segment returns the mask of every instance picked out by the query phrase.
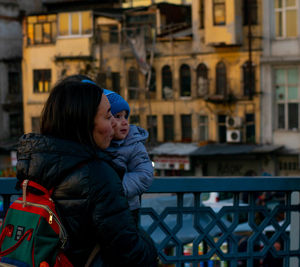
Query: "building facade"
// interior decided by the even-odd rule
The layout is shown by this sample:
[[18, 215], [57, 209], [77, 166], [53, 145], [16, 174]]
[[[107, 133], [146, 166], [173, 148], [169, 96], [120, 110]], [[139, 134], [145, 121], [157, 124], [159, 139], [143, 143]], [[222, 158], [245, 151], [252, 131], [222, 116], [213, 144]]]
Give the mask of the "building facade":
[[300, 145], [299, 118], [300, 82], [299, 78], [300, 64], [300, 45], [299, 41], [300, 27], [300, 22], [299, 11], [300, 1], [296, 0], [292, 1], [282, 1], [263, 1], [263, 8], [264, 15], [263, 20], [263, 52], [261, 60], [262, 83], [263, 93], [261, 97], [262, 101], [261, 108], [262, 116], [261, 125], [262, 129], [261, 142], [266, 143], [284, 145], [285, 149], [278, 159], [279, 175], [299, 175], [299, 153]]
[[[263, 17], [262, 0], [242, 1], [216, 0], [194, 1], [187, 3], [159, 2], [137, 7], [137, 1], [131, 1], [132, 7], [123, 9], [118, 0], [110, 5], [100, 6], [83, 1], [74, 1], [82, 4], [72, 5], [66, 3], [58, 6], [49, 0], [46, 13], [27, 16], [23, 21], [23, 59], [22, 64], [23, 76], [24, 124], [25, 132], [38, 131], [40, 114], [51, 87], [56, 81], [67, 75], [79, 73], [88, 75], [97, 81], [102, 87], [114, 90], [124, 96], [131, 108], [131, 123], [139, 124], [150, 132], [149, 148], [158, 167], [157, 174], [174, 175], [243, 175], [254, 168], [249, 162], [249, 156], [257, 161], [255, 170], [258, 175], [265, 171], [276, 174], [276, 162], [272, 154], [280, 148], [280, 143], [269, 143], [262, 135], [262, 127], [267, 125], [262, 119], [262, 95], [260, 63], [262, 52], [262, 31]], [[162, 143], [176, 144], [180, 143], [189, 144], [197, 150], [191, 149], [183, 160], [177, 152], [166, 154], [154, 154]], [[216, 163], [208, 155], [216, 155], [221, 162], [234, 152], [235, 158], [225, 165], [236, 164], [236, 160], [243, 154], [243, 168], [234, 166], [226, 168], [219, 167], [220, 172], [216, 173]], [[220, 155], [219, 144], [225, 147]]]
[[12, 167], [15, 165], [15, 148], [18, 138], [23, 132], [23, 126], [22, 83], [22, 73], [21, 69], [22, 55], [22, 18], [27, 12], [40, 11], [41, 5], [40, 1], [0, 0], [0, 5], [0, 176], [14, 176], [15, 174]]

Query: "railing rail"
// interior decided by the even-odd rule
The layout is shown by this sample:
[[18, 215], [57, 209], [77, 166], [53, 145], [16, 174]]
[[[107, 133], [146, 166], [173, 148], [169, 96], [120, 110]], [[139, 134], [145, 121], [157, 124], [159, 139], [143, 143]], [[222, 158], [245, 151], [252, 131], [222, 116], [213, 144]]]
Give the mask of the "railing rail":
[[[155, 179], [149, 191], [143, 196], [141, 214], [141, 226], [151, 235], [157, 246], [162, 264], [172, 264], [176, 266], [262, 266], [263, 262], [270, 258], [278, 262], [282, 262], [282, 266], [300, 266], [300, 244], [299, 238], [300, 214], [299, 196], [300, 186], [300, 177], [228, 177], [174, 178], [168, 177]], [[19, 193], [14, 189], [16, 178], [0, 178], [0, 193], [4, 201], [4, 211], [0, 212], [0, 217], [4, 216], [5, 210], [9, 205], [11, 195]], [[232, 198], [226, 202], [212, 203], [203, 200], [204, 192], [217, 192], [232, 193]], [[241, 202], [241, 194], [249, 194], [247, 203]], [[262, 195], [272, 195], [270, 199], [258, 203]], [[263, 194], [257, 192], [268, 192]]]

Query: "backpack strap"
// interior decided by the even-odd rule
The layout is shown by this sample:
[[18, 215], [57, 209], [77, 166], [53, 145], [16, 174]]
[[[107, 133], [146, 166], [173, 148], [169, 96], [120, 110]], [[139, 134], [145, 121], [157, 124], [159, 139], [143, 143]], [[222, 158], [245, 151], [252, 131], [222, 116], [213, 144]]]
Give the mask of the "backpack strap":
[[88, 259], [84, 267], [89, 267], [92, 263], [95, 258], [100, 250], [100, 245], [97, 243], [90, 254]]

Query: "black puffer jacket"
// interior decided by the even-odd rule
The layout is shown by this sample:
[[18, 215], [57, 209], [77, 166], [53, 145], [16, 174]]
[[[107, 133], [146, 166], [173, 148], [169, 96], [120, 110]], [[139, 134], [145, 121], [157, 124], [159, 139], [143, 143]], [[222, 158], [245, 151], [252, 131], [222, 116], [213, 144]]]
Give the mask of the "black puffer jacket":
[[102, 259], [111, 266], [156, 266], [156, 250], [151, 240], [136, 229], [134, 221], [128, 208], [128, 204], [123, 192], [123, 188], [118, 175], [110, 165], [110, 157], [103, 153], [96, 153], [91, 149], [70, 141], [62, 140], [35, 134], [29, 134], [23, 136], [20, 140], [18, 151], [17, 176], [20, 182], [26, 179], [35, 181], [49, 189], [55, 187], [53, 198], [56, 203], [58, 211], [67, 230], [69, 237], [69, 244], [66, 253], [75, 266], [83, 266], [96, 243], [100, 243]]

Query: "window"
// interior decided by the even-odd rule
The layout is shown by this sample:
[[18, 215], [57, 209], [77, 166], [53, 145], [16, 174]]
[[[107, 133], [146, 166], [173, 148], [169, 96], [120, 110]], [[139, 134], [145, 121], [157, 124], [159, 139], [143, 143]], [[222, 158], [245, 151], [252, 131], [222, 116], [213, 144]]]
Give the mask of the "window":
[[119, 43], [119, 37], [118, 26], [114, 25], [101, 25], [97, 30], [98, 33], [101, 37], [101, 43], [106, 44], [111, 44], [115, 43], [115, 44]]
[[223, 95], [225, 96], [227, 92], [227, 86], [226, 71], [226, 67], [224, 63], [223, 62], [219, 62], [216, 67], [216, 94], [219, 95]]
[[148, 142], [149, 140], [152, 144], [153, 143], [157, 142], [157, 116], [153, 115], [152, 116], [148, 115], [147, 118], [147, 128], [149, 135]]
[[20, 74], [19, 72], [11, 71], [9, 72], [8, 73], [8, 93], [11, 94], [18, 94], [22, 91], [20, 89], [21, 87], [21, 81]]
[[110, 26], [109, 31], [109, 42], [112, 43], [117, 43], [115, 44], [119, 43], [119, 36], [118, 27], [116, 26]]
[[22, 135], [23, 133], [23, 127], [22, 114], [18, 113], [16, 114], [10, 114], [9, 117], [10, 136], [11, 137], [18, 137]]
[[[154, 68], [152, 66], [151, 70], [151, 74], [149, 88], [149, 93], [150, 99], [155, 99], [156, 97], [156, 73]], [[148, 72], [145, 77], [146, 85], [147, 86], [149, 72]]]
[[111, 76], [112, 82], [112, 88], [116, 93], [120, 94], [121, 87], [120, 84], [120, 73], [118, 72], [112, 72], [112, 78]]
[[62, 36], [73, 36], [84, 35], [88, 35], [92, 34], [92, 13], [88, 11], [84, 12], [64, 13], [59, 14], [59, 35]]
[[192, 126], [191, 115], [181, 115], [181, 128], [182, 138], [182, 142], [191, 142], [192, 140]]
[[35, 93], [41, 93], [48, 92], [50, 91], [51, 77], [51, 70], [49, 69], [41, 69], [37, 70], [33, 70], [34, 90]]
[[97, 84], [98, 84], [103, 88], [107, 88], [106, 81], [107, 75], [106, 77], [106, 72], [99, 72], [97, 75], [96, 80]]
[[255, 115], [253, 114], [246, 114], [245, 119], [246, 119], [245, 124], [246, 122], [246, 142], [249, 143], [255, 143]]
[[180, 95], [183, 96], [191, 96], [191, 77], [190, 68], [188, 65], [184, 64], [180, 67]]
[[243, 90], [244, 96], [252, 96], [255, 91], [255, 68], [253, 64], [251, 68], [250, 61], [248, 61], [244, 63], [242, 68], [243, 70]]
[[164, 115], [163, 118], [164, 136], [164, 140], [165, 142], [174, 141], [174, 119], [173, 115]]
[[197, 70], [197, 88], [198, 96], [202, 97], [207, 95], [209, 91], [208, 73], [208, 70], [205, 64], [202, 63], [198, 65]]
[[199, 118], [199, 141], [204, 141], [208, 140], [208, 116], [204, 115], [200, 115]]
[[172, 99], [173, 97], [173, 93], [172, 78], [172, 74], [170, 66], [167, 65], [162, 68], [162, 97], [165, 99]]
[[214, 25], [225, 25], [226, 23], [225, 14], [225, 0], [213, 0], [213, 15]]
[[219, 143], [225, 143], [226, 141], [226, 115], [218, 115], [218, 129]]
[[40, 117], [33, 117], [32, 116], [31, 121], [32, 132], [36, 133], [40, 133]]
[[205, 9], [204, 2], [206, 0], [200, 0], [199, 7], [199, 22], [200, 26], [199, 24], [200, 29], [204, 29], [204, 25], [205, 19], [204, 15], [205, 13], [204, 7]]
[[277, 110], [277, 128], [280, 129], [290, 130], [299, 129], [299, 92], [299, 82], [298, 80], [299, 72], [298, 68], [288, 68], [284, 69], [275, 69], [275, 90]]
[[139, 125], [140, 125], [140, 116], [138, 115], [130, 115], [129, 119], [130, 123], [130, 124]]
[[297, 1], [295, 0], [275, 0], [275, 31], [276, 37], [283, 38], [293, 37], [297, 37], [297, 25], [298, 21], [297, 14]]
[[42, 44], [52, 43], [55, 41], [57, 33], [56, 30], [57, 18], [55, 14], [48, 14], [50, 15], [28, 16], [27, 19], [27, 45]]
[[[252, 26], [253, 25], [257, 25], [258, 21], [257, 12], [257, 0], [253, 0], [249, 1], [250, 0], [244, 0], [243, 3], [243, 24], [246, 25], [248, 25], [249, 21]], [[250, 18], [250, 21], [249, 20]]]
[[130, 67], [130, 69], [128, 71], [128, 85], [129, 95], [129, 99], [137, 99], [138, 97], [138, 72], [136, 68], [132, 67]]
[[292, 171], [300, 170], [299, 169], [299, 165], [297, 157], [283, 157], [279, 159], [279, 170]]

